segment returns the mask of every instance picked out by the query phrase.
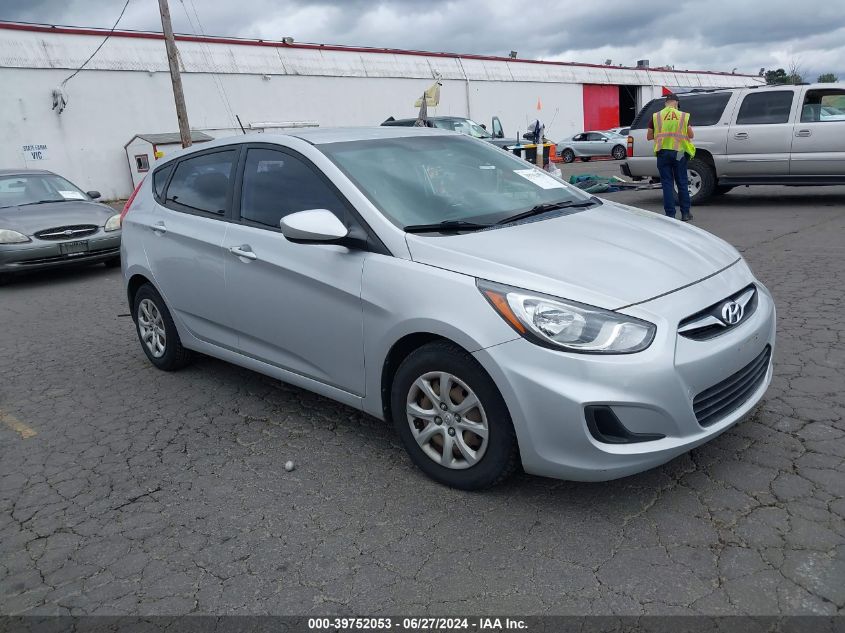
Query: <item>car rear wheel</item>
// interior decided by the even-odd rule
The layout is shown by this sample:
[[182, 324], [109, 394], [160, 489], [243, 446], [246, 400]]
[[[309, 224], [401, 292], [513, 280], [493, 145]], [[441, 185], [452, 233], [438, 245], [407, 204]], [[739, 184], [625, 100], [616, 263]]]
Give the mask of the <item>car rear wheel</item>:
[[518, 463], [518, 449], [512, 422], [504, 400], [492, 380], [472, 356], [460, 348], [448, 342], [435, 342], [423, 346], [413, 352], [402, 362], [395, 375], [391, 391], [391, 418], [402, 442], [414, 463], [431, 478], [443, 484], [466, 490], [484, 489], [501, 482], [513, 473]]
[[688, 161], [688, 179], [690, 199], [693, 206], [700, 204], [711, 198], [714, 194], [716, 186], [716, 180], [713, 168], [708, 163], [696, 158], [694, 158]]
[[574, 152], [570, 149], [566, 149], [562, 152], [561, 157], [564, 163], [572, 163], [575, 158]]
[[163, 371], [173, 371], [181, 368], [188, 364], [193, 358], [192, 352], [183, 347], [171, 315], [159, 293], [149, 284], [144, 284], [137, 292], [134, 299], [134, 319], [138, 336], [143, 350], [152, 364]]
[[612, 153], [612, 157], [616, 160], [622, 160], [627, 157], [627, 153], [626, 148], [621, 145], [618, 145], [613, 148]]
[[11, 275], [5, 274], [0, 274], [0, 286], [2, 286], [8, 284], [11, 280]]

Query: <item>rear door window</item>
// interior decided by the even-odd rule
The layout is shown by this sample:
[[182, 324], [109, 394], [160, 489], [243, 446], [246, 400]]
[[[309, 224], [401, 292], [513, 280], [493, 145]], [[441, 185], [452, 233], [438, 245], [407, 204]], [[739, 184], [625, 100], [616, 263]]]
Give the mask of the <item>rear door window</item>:
[[736, 125], [775, 124], [788, 123], [793, 100], [794, 92], [790, 91], [767, 91], [750, 93], [744, 97], [736, 121]]
[[167, 181], [173, 169], [173, 163], [156, 170], [153, 174], [153, 185], [155, 196], [158, 201], [161, 201]]
[[223, 217], [227, 210], [237, 153], [235, 149], [199, 155], [180, 161], [167, 188], [165, 206], [180, 211], [205, 213]]

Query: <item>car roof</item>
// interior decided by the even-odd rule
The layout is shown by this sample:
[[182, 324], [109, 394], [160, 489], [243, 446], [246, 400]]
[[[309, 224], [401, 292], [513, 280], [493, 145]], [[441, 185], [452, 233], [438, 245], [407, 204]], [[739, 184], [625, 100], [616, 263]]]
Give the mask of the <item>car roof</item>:
[[[467, 120], [472, 120], [467, 117], [451, 116], [430, 116], [426, 118], [429, 121], [435, 121], [458, 120], [462, 121]], [[394, 123], [410, 121], [415, 121], [417, 118], [405, 118], [401, 119], [388, 120], [385, 122]]]
[[19, 168], [8, 168], [6, 169], [0, 169], [0, 176], [4, 176], [41, 175], [54, 175], [53, 173], [47, 170]]

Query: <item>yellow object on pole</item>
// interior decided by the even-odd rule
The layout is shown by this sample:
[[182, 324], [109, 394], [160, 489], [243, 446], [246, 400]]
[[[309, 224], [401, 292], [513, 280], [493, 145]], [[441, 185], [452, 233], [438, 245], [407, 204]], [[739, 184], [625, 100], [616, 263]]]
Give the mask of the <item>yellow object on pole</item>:
[[[435, 82], [424, 93], [427, 107], [435, 107], [439, 105], [440, 97], [440, 82]], [[422, 105], [422, 96], [415, 101], [414, 106], [418, 108]]]

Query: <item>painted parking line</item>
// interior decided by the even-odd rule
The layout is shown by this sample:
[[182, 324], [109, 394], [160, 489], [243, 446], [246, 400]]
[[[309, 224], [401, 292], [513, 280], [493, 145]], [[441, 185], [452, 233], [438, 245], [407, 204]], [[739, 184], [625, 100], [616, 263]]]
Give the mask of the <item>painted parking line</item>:
[[13, 416], [0, 410], [0, 421], [6, 426], [20, 435], [24, 439], [30, 438], [37, 435], [36, 431]]

